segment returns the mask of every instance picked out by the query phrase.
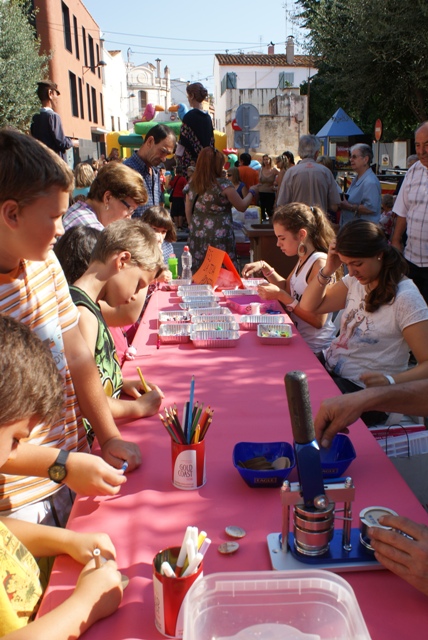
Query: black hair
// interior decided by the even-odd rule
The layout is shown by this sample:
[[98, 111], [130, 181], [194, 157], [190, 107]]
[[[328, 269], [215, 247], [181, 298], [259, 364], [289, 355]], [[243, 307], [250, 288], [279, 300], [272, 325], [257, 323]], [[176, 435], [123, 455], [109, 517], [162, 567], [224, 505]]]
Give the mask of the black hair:
[[364, 220], [356, 220], [346, 223], [339, 231], [336, 241], [336, 252], [348, 258], [369, 258], [379, 256], [382, 261], [382, 264], [376, 288], [369, 292], [366, 297], [365, 306], [366, 311], [373, 312], [377, 310], [383, 305], [393, 302], [396, 294], [398, 285], [402, 278], [408, 271], [407, 263], [399, 251], [389, 243], [381, 227], [371, 222]]

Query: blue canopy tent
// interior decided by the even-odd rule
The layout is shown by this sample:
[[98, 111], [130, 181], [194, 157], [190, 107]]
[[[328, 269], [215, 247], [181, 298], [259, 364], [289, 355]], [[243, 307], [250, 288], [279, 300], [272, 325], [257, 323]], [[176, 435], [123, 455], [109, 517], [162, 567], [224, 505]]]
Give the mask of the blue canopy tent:
[[324, 146], [324, 154], [329, 155], [328, 146], [328, 142], [330, 138], [348, 138], [352, 136], [364, 135], [363, 131], [359, 128], [342, 108], [339, 108], [335, 113], [319, 131], [316, 136], [324, 139], [323, 148]]
[[347, 137], [357, 135], [364, 135], [362, 130], [358, 127], [342, 108], [339, 108], [335, 113], [316, 135], [321, 138], [340, 137]]

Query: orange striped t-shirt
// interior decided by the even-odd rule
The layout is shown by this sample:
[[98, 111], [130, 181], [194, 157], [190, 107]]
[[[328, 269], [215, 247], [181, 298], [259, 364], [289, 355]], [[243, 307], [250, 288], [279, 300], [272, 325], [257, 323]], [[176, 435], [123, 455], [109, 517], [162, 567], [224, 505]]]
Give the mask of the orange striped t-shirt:
[[[0, 274], [0, 313], [11, 316], [30, 327], [49, 347], [64, 381], [65, 404], [62, 417], [53, 424], [39, 424], [33, 429], [27, 442], [33, 445], [51, 446], [73, 451], [89, 451], [78, 403], [64, 351], [62, 333], [76, 326], [78, 322], [78, 312], [71, 299], [64, 275], [54, 253], [50, 252], [46, 261], [34, 262], [22, 260], [18, 268], [7, 274]], [[39, 501], [58, 491], [59, 485], [45, 478], [0, 474], [0, 512], [5, 515], [22, 507]]]

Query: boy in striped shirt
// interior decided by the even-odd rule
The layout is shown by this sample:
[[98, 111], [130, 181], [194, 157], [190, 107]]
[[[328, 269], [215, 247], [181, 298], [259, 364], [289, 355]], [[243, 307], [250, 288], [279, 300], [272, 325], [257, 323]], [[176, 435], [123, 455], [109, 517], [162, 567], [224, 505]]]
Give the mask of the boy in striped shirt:
[[[62, 216], [68, 208], [70, 191], [73, 186], [73, 174], [64, 161], [42, 144], [27, 135], [7, 128], [0, 130], [0, 314], [6, 314], [29, 326], [50, 349], [64, 382], [64, 410], [59, 420], [34, 426], [26, 442], [18, 445], [15, 459], [7, 462], [0, 477], [0, 513], [35, 522], [65, 524], [71, 505], [72, 498], [69, 489], [84, 495], [116, 494], [126, 479], [120, 469], [124, 461], [128, 461], [128, 469], [132, 470], [142, 462], [138, 446], [123, 440], [112, 418], [93, 358], [79, 330], [77, 310], [72, 302], [64, 276], [52, 250], [57, 237], [63, 234]], [[89, 454], [82, 414], [89, 420], [99, 441], [103, 459]]]

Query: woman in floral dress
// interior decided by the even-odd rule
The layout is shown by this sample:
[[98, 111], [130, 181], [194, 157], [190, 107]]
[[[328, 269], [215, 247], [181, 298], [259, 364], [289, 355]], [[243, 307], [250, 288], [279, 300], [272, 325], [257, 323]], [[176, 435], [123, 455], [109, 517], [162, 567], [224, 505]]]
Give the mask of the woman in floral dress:
[[208, 146], [200, 152], [192, 178], [187, 188], [185, 207], [187, 220], [189, 227], [189, 238], [188, 242], [192, 258], [192, 271], [196, 272], [203, 263], [209, 245], [225, 251], [236, 265], [236, 248], [232, 216], [232, 206], [241, 212], [245, 211], [257, 193], [253, 186], [245, 198], [241, 198], [230, 180], [221, 176], [224, 163], [224, 154]]

